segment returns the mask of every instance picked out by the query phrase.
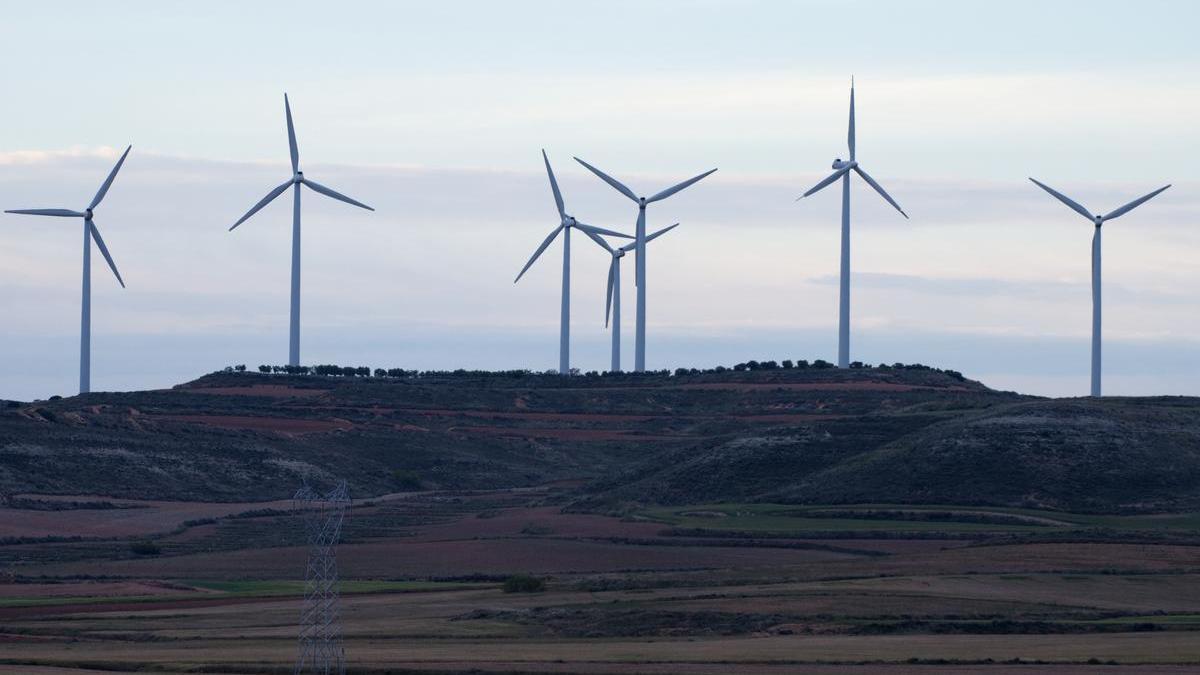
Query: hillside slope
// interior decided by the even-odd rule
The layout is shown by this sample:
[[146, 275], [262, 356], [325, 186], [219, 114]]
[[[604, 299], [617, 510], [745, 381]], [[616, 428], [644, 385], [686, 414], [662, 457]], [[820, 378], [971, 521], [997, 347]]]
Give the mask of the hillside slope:
[[885, 502], [1026, 504], [1079, 510], [1166, 509], [1200, 504], [1200, 401], [1193, 399], [1040, 400], [988, 389], [981, 384], [931, 370], [811, 368], [666, 376], [577, 377], [463, 374], [397, 378], [355, 378], [221, 373], [164, 391], [94, 394], [0, 409], [0, 494], [45, 493], [217, 501], [276, 499], [290, 496], [302, 478], [346, 477], [358, 497], [412, 489], [483, 489], [531, 486], [553, 481], [580, 480], [578, 507], [616, 510], [630, 504], [771, 501], [799, 503]]

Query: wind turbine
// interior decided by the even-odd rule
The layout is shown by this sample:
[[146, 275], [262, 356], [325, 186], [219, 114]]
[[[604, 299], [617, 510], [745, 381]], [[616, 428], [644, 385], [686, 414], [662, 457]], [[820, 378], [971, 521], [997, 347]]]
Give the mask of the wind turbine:
[[[620, 277], [620, 261], [626, 253], [636, 248], [636, 242], [632, 242], [621, 247], [614, 248], [602, 238], [589, 232], [589, 237], [611, 254], [611, 260], [608, 274], [606, 308], [606, 328], [611, 314], [612, 320], [611, 372], [620, 372], [620, 340], [621, 336], [620, 323], [620, 304], [621, 300]], [[668, 227], [655, 232], [646, 237], [646, 244], [676, 227], [680, 224], [676, 223]]]
[[1169, 184], [1103, 215], [1094, 215], [1070, 198], [1031, 177], [1032, 182], [1076, 212], [1094, 223], [1094, 233], [1092, 243], [1092, 296], [1093, 304], [1091, 363], [1091, 397], [1101, 397], [1101, 248], [1103, 223], [1125, 214], [1169, 188]]
[[875, 180], [862, 169], [856, 159], [854, 84], [852, 79], [850, 103], [848, 138], [849, 162], [836, 157], [832, 165], [835, 172], [803, 194], [798, 200], [811, 195], [840, 179], [842, 180], [841, 254], [840, 265], [839, 334], [838, 357], [838, 367], [845, 368], [849, 366], [850, 308], [850, 171], [855, 172], [907, 219], [907, 215], [901, 208]]
[[318, 193], [373, 212], [373, 208], [307, 178], [299, 168], [299, 156], [289, 101], [285, 92], [285, 110], [291, 162], [293, 173], [292, 177], [282, 184], [272, 190], [243, 216], [228, 229], [232, 231], [292, 186], [294, 192], [293, 205], [292, 249], [289, 348], [289, 365], [299, 365], [300, 310], [301, 185], [306, 186]]
[[572, 228], [577, 228], [590, 235], [602, 234], [630, 239], [629, 235], [588, 225], [577, 220], [565, 212], [565, 205], [558, 185], [547, 156], [543, 149], [542, 154], [560, 219], [560, 223], [542, 242], [514, 280], [514, 285], [540, 256], [559, 234], [563, 233], [563, 262], [561, 298], [559, 372], [564, 375], [570, 374], [569, 344], [570, 300], [570, 232]]
[[48, 216], [83, 218], [83, 258], [80, 351], [79, 394], [90, 392], [90, 332], [91, 300], [91, 243], [93, 239], [122, 288], [125, 284], [93, 220], [93, 211], [103, 200], [131, 149], [131, 144], [122, 155], [90, 203], [82, 212], [65, 209], [26, 209], [8, 210], [6, 213]]
[[659, 192], [649, 197], [639, 197], [629, 188], [620, 182], [579, 158], [575, 157], [576, 161], [588, 169], [619, 192], [638, 204], [638, 213], [635, 238], [635, 248], [637, 255], [635, 274], [635, 283], [637, 287], [637, 299], [635, 337], [635, 372], [643, 372], [645, 368], [646, 264], [645, 244], [647, 240], [646, 231], [646, 207], [651, 203], [662, 200], [688, 187], [715, 172], [715, 168]]

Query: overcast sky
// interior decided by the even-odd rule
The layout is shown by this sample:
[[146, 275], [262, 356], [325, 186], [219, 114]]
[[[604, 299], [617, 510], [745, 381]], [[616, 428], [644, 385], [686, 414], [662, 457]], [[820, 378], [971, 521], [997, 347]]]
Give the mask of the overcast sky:
[[[290, 93], [305, 174], [377, 207], [372, 214], [305, 193], [302, 361], [429, 368], [556, 367], [560, 249], [557, 243], [515, 287], [511, 279], [558, 220], [538, 152], [547, 148], [572, 213], [593, 224], [631, 231], [636, 207], [570, 160], [575, 154], [648, 193], [715, 166], [717, 174], [650, 209], [650, 227], [684, 223], [650, 247], [648, 366], [706, 366], [755, 358], [835, 358], [839, 209], [837, 189], [794, 202], [844, 155], [849, 77], [857, 78], [858, 159], [912, 215], [905, 221], [862, 184], [853, 187], [853, 359], [918, 362], [958, 369], [995, 387], [1052, 395], [1087, 392], [1091, 225], [1025, 180], [1032, 175], [1070, 194], [1094, 211], [1105, 211], [1170, 182], [1175, 187], [1105, 229], [1105, 390], [1113, 394], [1200, 394], [1200, 130], [1200, 50], [1192, 36], [1200, 8], [1192, 2], [609, 2], [579, 2], [317, 3], [30, 3], [6, 9], [0, 72], [6, 94], [0, 133], [0, 207], [84, 207], [127, 142], [135, 148], [96, 218], [129, 288], [121, 290], [96, 255], [93, 273], [93, 390], [164, 387], [229, 364], [283, 363], [286, 358], [291, 204], [282, 198], [231, 234], [226, 228], [289, 173], [281, 94]], [[0, 228], [0, 398], [28, 399], [76, 390], [81, 226], [73, 220], [1, 215]], [[607, 253], [580, 237], [573, 239], [573, 366], [607, 368], [608, 337], [603, 321]], [[632, 360], [633, 285], [626, 284], [626, 358]]]

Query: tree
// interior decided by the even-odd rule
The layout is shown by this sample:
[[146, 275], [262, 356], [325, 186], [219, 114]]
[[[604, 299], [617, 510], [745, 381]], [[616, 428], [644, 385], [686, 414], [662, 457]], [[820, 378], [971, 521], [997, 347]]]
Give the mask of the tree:
[[272, 367], [268, 365], [262, 365], [258, 366], [259, 373], [267, 374], [271, 373]]
[[793, 369], [794, 365], [793, 361], [789, 359], [786, 359], [781, 362], [782, 369]]

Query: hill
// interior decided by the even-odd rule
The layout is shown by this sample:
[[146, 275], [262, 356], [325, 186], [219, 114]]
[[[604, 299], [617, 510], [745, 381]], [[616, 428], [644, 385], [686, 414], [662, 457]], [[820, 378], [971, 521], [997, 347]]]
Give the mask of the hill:
[[573, 480], [576, 508], [621, 511], [633, 506], [735, 501], [823, 504], [871, 502], [1024, 506], [1097, 512], [1194, 508], [1200, 500], [1200, 400], [1192, 398], [1044, 400], [991, 389], [953, 373], [907, 368], [777, 369], [753, 371], [570, 377], [530, 374], [444, 373], [397, 377], [344, 377], [216, 373], [168, 390], [88, 395], [7, 407], [0, 412], [0, 492], [218, 501], [251, 501], [288, 498], [304, 476], [320, 481], [346, 476], [358, 497], [417, 489], [474, 490], [533, 486]]

